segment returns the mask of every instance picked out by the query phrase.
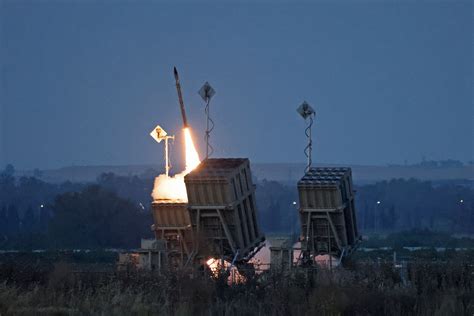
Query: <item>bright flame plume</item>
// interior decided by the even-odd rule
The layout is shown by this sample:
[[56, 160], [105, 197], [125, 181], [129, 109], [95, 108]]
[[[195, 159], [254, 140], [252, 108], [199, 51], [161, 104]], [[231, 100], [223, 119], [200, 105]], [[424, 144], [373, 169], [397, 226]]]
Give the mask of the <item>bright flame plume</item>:
[[174, 203], [188, 203], [187, 194], [184, 180], [184, 176], [196, 168], [200, 163], [199, 156], [193, 142], [190, 129], [188, 127], [183, 129], [185, 148], [185, 170], [182, 172], [171, 177], [164, 174], [162, 174], [155, 178], [154, 187], [152, 193], [152, 199]]
[[186, 167], [185, 172], [188, 173], [195, 169], [200, 163], [200, 160], [192, 139], [191, 134], [189, 127], [187, 127], [183, 129], [184, 133], [185, 143], [185, 151]]

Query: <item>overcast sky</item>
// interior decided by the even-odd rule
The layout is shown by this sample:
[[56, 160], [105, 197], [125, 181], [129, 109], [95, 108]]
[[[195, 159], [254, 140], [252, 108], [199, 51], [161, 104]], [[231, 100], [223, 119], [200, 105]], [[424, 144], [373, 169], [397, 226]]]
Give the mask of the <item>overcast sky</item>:
[[18, 168], [51, 168], [73, 165], [104, 165], [161, 163], [162, 149], [148, 134], [157, 123], [176, 136], [173, 157], [176, 163], [181, 147], [181, 121], [172, 69], [175, 64], [180, 73], [188, 115], [200, 152], [204, 152], [203, 138], [205, 122], [204, 105], [197, 92], [206, 80], [218, 91], [210, 105], [216, 127], [212, 135], [215, 157], [249, 157], [252, 162], [304, 162], [305, 122], [295, 111], [305, 99], [318, 111], [314, 131], [314, 161], [327, 163], [378, 164], [416, 162], [422, 158], [472, 160], [474, 147], [473, 62], [473, 7], [471, 1], [450, 1], [430, 2], [396, 1], [383, 4], [377, 1], [302, 4], [289, 3], [252, 5], [244, 3], [220, 5], [210, 3], [197, 5], [150, 2], [132, 3], [52, 1], [0, 1], [1, 67], [0, 103], [0, 164], [11, 163]]

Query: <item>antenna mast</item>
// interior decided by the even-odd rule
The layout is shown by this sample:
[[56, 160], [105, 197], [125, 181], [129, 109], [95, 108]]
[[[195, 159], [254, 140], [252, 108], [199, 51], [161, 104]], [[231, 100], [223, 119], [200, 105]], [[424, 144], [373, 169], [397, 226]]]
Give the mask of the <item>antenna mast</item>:
[[312, 163], [312, 127], [314, 120], [315, 114], [316, 114], [313, 108], [305, 101], [297, 108], [297, 111], [307, 122], [309, 118], [309, 123], [306, 128], [305, 130], [305, 134], [308, 139], [308, 143], [304, 150], [305, 155], [307, 158], [307, 165], [305, 169], [305, 173], [307, 173], [311, 167]]
[[205, 136], [206, 146], [206, 159], [210, 157], [212, 154], [214, 150], [210, 143], [209, 138], [210, 140], [210, 134], [214, 128], [214, 126], [215, 126], [213, 121], [210, 117], [210, 106], [209, 108], [211, 98], [215, 95], [215, 91], [208, 82], [205, 82], [205, 83], [198, 92], [198, 93], [206, 103], [205, 110], [206, 117], [207, 119]]

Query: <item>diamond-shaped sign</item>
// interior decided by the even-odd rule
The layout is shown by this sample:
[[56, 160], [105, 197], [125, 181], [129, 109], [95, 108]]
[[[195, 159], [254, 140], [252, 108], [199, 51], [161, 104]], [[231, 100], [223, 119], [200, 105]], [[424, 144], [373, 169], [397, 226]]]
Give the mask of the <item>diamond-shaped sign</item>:
[[297, 112], [305, 119], [306, 119], [312, 115], [316, 115], [314, 109], [305, 101], [297, 108]]
[[152, 130], [152, 131], [150, 134], [159, 144], [167, 135], [166, 131], [158, 125]]
[[207, 102], [214, 96], [216, 92], [215, 91], [208, 82], [205, 82], [205, 83], [198, 92], [199, 94], [205, 102]]

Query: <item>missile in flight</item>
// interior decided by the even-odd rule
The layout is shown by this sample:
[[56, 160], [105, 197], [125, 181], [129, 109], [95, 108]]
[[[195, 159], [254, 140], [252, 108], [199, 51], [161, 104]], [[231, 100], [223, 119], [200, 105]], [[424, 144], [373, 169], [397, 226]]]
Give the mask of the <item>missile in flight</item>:
[[187, 128], [188, 126], [185, 110], [184, 103], [182, 95], [178, 72], [175, 66], [174, 69], [174, 74], [176, 85], [179, 101], [181, 113], [183, 121], [184, 128]]

